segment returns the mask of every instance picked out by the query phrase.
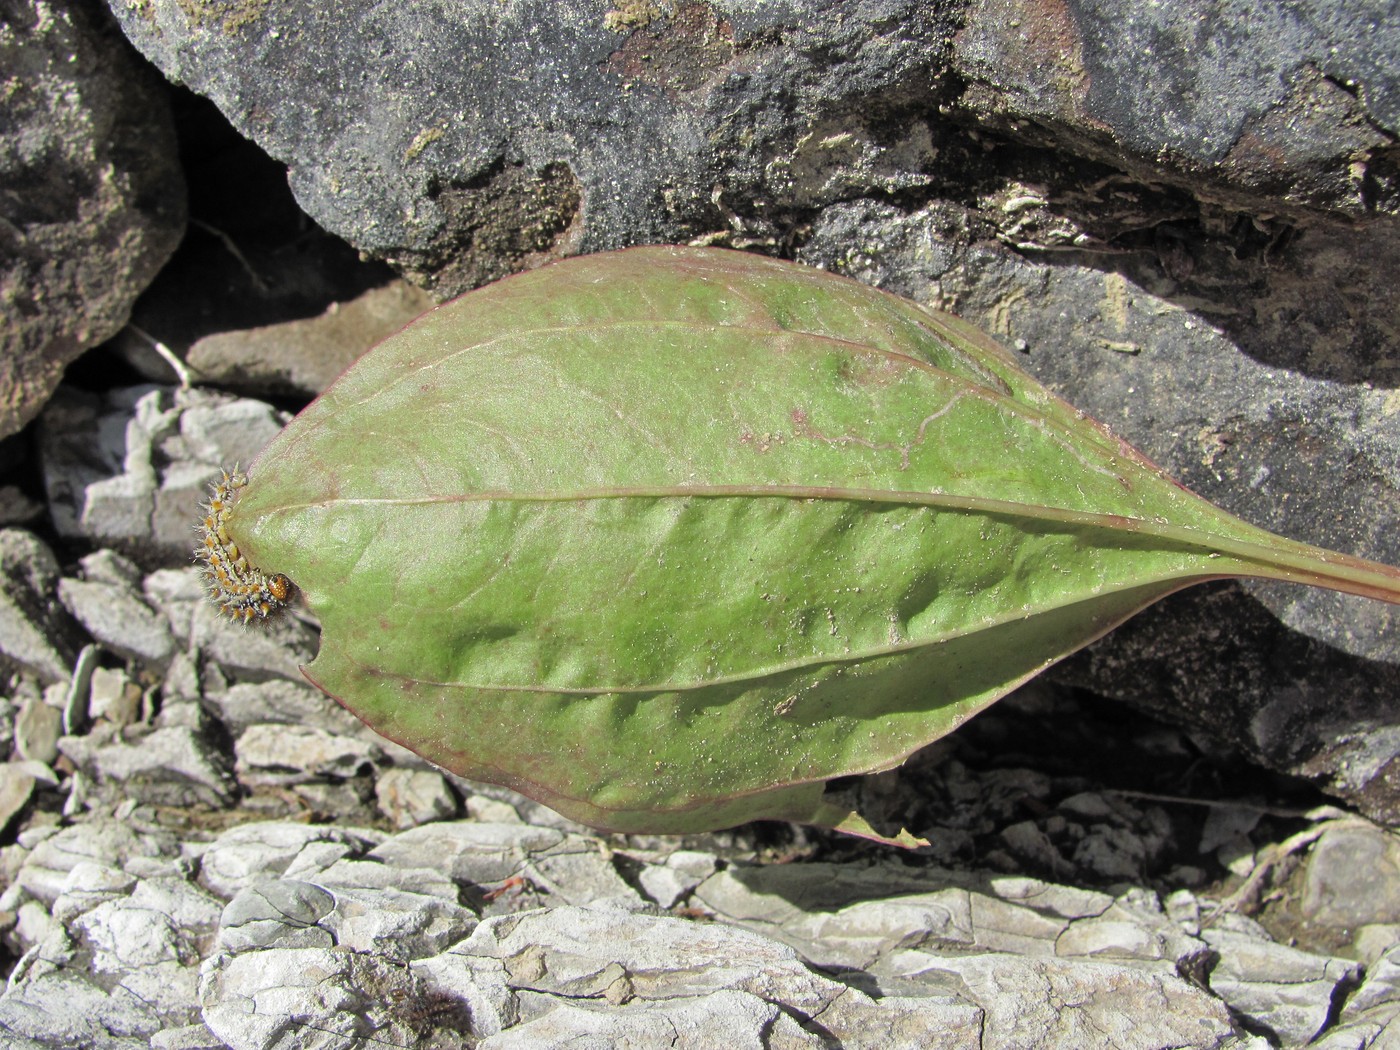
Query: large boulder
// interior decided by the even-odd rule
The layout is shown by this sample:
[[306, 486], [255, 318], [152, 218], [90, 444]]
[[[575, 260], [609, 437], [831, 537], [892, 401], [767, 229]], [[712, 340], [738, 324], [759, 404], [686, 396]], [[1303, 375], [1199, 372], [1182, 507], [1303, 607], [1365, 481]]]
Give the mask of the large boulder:
[[0, 13], [0, 174], [0, 437], [13, 433], [36, 415], [62, 378], [65, 367], [85, 350], [113, 336], [127, 321], [133, 302], [172, 253], [185, 228], [185, 191], [165, 88], [102, 12], [65, 0], [20, 0]]

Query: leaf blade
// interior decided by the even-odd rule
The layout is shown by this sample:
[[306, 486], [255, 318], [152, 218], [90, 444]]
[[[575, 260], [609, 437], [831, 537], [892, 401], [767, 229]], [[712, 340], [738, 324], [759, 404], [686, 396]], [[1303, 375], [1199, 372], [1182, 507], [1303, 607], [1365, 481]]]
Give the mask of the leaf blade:
[[261, 568], [290, 576], [323, 621], [323, 647], [307, 674], [377, 729], [461, 774], [518, 786], [581, 821], [624, 830], [699, 830], [763, 816], [835, 823], [818, 785], [833, 777], [887, 768], [1048, 665], [1169, 591], [1197, 580], [1244, 573], [1309, 580], [1394, 598], [1395, 572], [1274, 537], [1200, 501], [1123, 443], [1040, 387], [976, 329], [848, 281], [749, 255], [690, 249], [639, 249], [576, 260], [502, 282], [436, 310], [368, 355], [268, 447], [228, 524]]

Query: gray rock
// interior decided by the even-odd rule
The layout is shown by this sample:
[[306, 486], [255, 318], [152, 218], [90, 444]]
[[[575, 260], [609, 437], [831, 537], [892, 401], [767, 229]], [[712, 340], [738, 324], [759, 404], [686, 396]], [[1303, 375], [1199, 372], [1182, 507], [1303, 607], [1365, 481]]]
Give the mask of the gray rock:
[[226, 1044], [211, 1032], [206, 1025], [200, 1023], [176, 1028], [166, 1028], [152, 1036], [150, 1043], [151, 1050], [226, 1050]]
[[1393, 948], [1369, 968], [1363, 983], [1348, 999], [1340, 1012], [1338, 1023], [1309, 1045], [1324, 1050], [1353, 1050], [1358, 1047], [1384, 1048], [1392, 1044], [1400, 1032], [1400, 948]]
[[236, 465], [249, 466], [263, 446], [280, 432], [288, 417], [262, 401], [247, 399], [232, 400], [207, 393], [201, 398], [190, 397], [185, 403], [179, 424], [179, 443], [188, 458], [200, 463], [215, 463], [230, 470]]
[[[51, 402], [44, 412], [40, 446], [48, 501], [56, 530], [65, 537], [84, 537], [116, 546], [151, 537], [157, 479], [152, 462], [153, 444], [173, 431], [179, 418], [168, 396], [150, 386], [111, 391], [104, 396], [64, 389]], [[182, 546], [190, 547], [186, 531]]]
[[103, 786], [138, 801], [162, 805], [184, 806], [194, 804], [220, 806], [232, 801], [235, 789], [225, 757], [198, 730], [186, 725], [174, 725], [157, 729], [130, 741], [122, 740], [106, 744], [95, 744], [91, 737], [64, 737], [60, 743], [62, 752]]
[[361, 354], [433, 306], [433, 300], [415, 286], [399, 281], [366, 292], [350, 302], [336, 303], [318, 317], [238, 331], [219, 332], [199, 339], [189, 348], [188, 364], [198, 372], [202, 381], [261, 395], [318, 395]]
[[62, 732], [62, 712], [40, 696], [29, 696], [24, 701], [16, 717], [14, 727], [14, 738], [16, 750], [22, 758], [50, 766], [58, 756], [58, 742]]
[[1053, 956], [1057, 942], [1074, 920], [1102, 916], [1114, 903], [1109, 894], [1060, 887], [1030, 879], [998, 879], [983, 887], [978, 880], [940, 872], [909, 873], [889, 864], [854, 871], [837, 864], [817, 864], [774, 867], [730, 867], [705, 880], [694, 893], [697, 899], [723, 917], [789, 943], [818, 965], [864, 970], [898, 947], [928, 946], [929, 950], [1001, 950]]
[[508, 823], [522, 821], [538, 828], [549, 828], [565, 833], [591, 834], [593, 830], [562, 816], [544, 804], [535, 801], [511, 789], [483, 782], [472, 781], [446, 772], [449, 782], [467, 797], [467, 813], [476, 819], [489, 823], [499, 822]]
[[[395, 63], [315, 21], [309, 8], [291, 7], [262, 15], [259, 48], [207, 21], [189, 18], [173, 0], [135, 12], [111, 4], [129, 37], [168, 75], [211, 97], [242, 132], [290, 163], [293, 192], [317, 222], [446, 292], [479, 283], [544, 255], [638, 242], [714, 237], [777, 242], [787, 210], [805, 215], [837, 199], [935, 193], [947, 182], [961, 189], [986, 180], [989, 127], [1021, 140], [1005, 152], [1049, 144], [1149, 182], [1170, 181], [1257, 212], [1286, 203], [1362, 218], [1374, 213], [1349, 163], [1385, 147], [1395, 124], [1395, 84], [1387, 63], [1399, 32], [1391, 19], [1339, 14], [1321, 1], [1288, 11], [1260, 10], [1247, 33], [1212, 33], [1238, 17], [1234, 9], [1204, 1], [1184, 10], [1146, 12], [1106, 1], [1051, 14], [1018, 0], [984, 0], [946, 22], [918, 4], [851, 2], [833, 19], [812, 3], [624, 8], [603, 17], [566, 6], [486, 20], [474, 0], [458, 0], [441, 20], [364, 8], [391, 53], [424, 56], [412, 64]], [[349, 117], [369, 111], [390, 115], [370, 127]], [[337, 76], [297, 76], [295, 70], [330, 68]]]
[[446, 1001], [463, 1004], [470, 1021], [471, 1034], [479, 1039], [494, 1036], [518, 1024], [520, 1020], [520, 1006], [518, 997], [511, 987], [505, 964], [500, 959], [463, 954], [454, 947], [447, 952], [411, 963], [410, 968], [432, 994]]
[[63, 881], [59, 895], [53, 904], [51, 913], [54, 919], [66, 924], [104, 902], [128, 897], [137, 884], [137, 877], [117, 867], [90, 861], [80, 861], [71, 868]]
[[1034, 870], [1044, 871], [1063, 876], [1071, 872], [1072, 868], [1060, 854], [1047, 834], [1032, 821], [1021, 821], [1001, 829], [999, 836], [1011, 852]]
[[322, 921], [342, 949], [371, 954], [405, 963], [441, 953], [471, 933], [477, 925], [476, 913], [440, 895], [409, 892], [398, 888], [364, 889], [334, 887], [335, 907]]
[[1313, 846], [1306, 863], [1299, 909], [1306, 920], [1344, 935], [1366, 925], [1400, 923], [1400, 841], [1394, 833], [1359, 823], [1348, 826], [1333, 826], [1324, 831]]
[[1141, 837], [1125, 829], [1102, 825], [1091, 827], [1088, 834], [1076, 845], [1072, 858], [1075, 865], [1104, 879], [1132, 881], [1141, 881], [1146, 875], [1146, 861], [1148, 847]]
[[247, 824], [232, 828], [222, 834], [204, 850], [200, 859], [200, 882], [213, 893], [229, 899], [248, 886], [282, 877], [285, 873], [298, 872], [297, 877], [305, 877], [308, 869], [295, 867], [298, 858], [306, 854], [319, 854], [315, 870], [319, 871], [334, 858], [362, 852], [374, 845], [374, 839], [364, 831], [290, 823], [266, 822]]
[[60, 923], [47, 910], [42, 904], [34, 900], [24, 900], [16, 911], [14, 927], [14, 936], [20, 946], [27, 950], [47, 944], [56, 939], [62, 940], [67, 936]]
[[156, 1009], [165, 1023], [185, 1025], [196, 1020], [197, 963], [216, 926], [220, 904], [182, 878], [164, 878], [139, 881], [130, 897], [104, 901], [78, 916], [70, 926], [81, 944], [90, 953], [92, 970]]
[[1106, 963], [997, 954], [934, 957], [922, 952], [896, 953], [890, 960], [888, 974], [956, 992], [985, 1012], [979, 1050], [998, 1050], [1023, 1047], [1110, 1046], [1127, 1050], [1157, 1050], [1162, 1047], [1222, 1048], [1234, 1045], [1234, 1027], [1224, 1004], [1173, 974], [1153, 973]]
[[26, 692], [31, 690], [37, 692], [37, 684], [31, 677], [20, 675], [13, 679], [12, 697], [0, 697], [0, 753], [9, 754], [13, 748], [14, 740], [13, 734], [14, 724]]
[[224, 691], [209, 693], [208, 700], [220, 720], [236, 737], [256, 724], [272, 725], [278, 724], [299, 726], [322, 730], [334, 735], [352, 737], [369, 732], [361, 721], [321, 692], [303, 683], [278, 678], [262, 682], [234, 684]]
[[7, 289], [0, 345], [5, 396], [0, 407], [0, 438], [15, 432], [37, 413], [62, 377], [65, 366], [85, 350], [110, 337], [126, 323], [132, 303], [176, 247], [184, 227], [184, 189], [165, 89], [106, 23], [86, 8], [27, 0], [8, 9], [0, 35], [0, 67], [24, 73], [25, 92], [6, 98], [0, 146], [0, 194], [8, 203], [0, 287]]
[[66, 578], [59, 582], [59, 595], [65, 606], [92, 637], [122, 656], [146, 663], [158, 669], [166, 666], [176, 649], [165, 617], [156, 613], [138, 597], [134, 586]]
[[184, 646], [190, 643], [192, 624], [197, 607], [205, 604], [205, 589], [197, 567], [190, 565], [180, 569], [162, 569], [149, 574], [143, 582], [143, 592], [152, 607], [163, 611], [169, 620], [172, 633]]
[[147, 386], [111, 390], [101, 397], [64, 388], [45, 410], [40, 445], [45, 485], [56, 529], [63, 536], [82, 538], [126, 551], [142, 562], [188, 563], [193, 545], [190, 533], [219, 469], [247, 462], [280, 430], [287, 417], [261, 402], [242, 400], [208, 391]]
[[[365, 861], [378, 863], [383, 878], [405, 878], [409, 872], [422, 871], [424, 865], [450, 876], [451, 880], [479, 888], [490, 912], [519, 910], [524, 901], [553, 904], [593, 902], [631, 910], [645, 906], [640, 894], [624, 880], [595, 838], [521, 824], [491, 824], [472, 821], [454, 821], [414, 828], [388, 838], [366, 856]], [[337, 877], [333, 869], [321, 878]]]
[[139, 719], [141, 706], [141, 691], [122, 670], [95, 667], [90, 678], [87, 711], [87, 718], [100, 719], [120, 728], [134, 723]]
[[[156, 3], [142, 19], [113, 4], [125, 31], [166, 73], [214, 99], [239, 129], [291, 163], [290, 182], [304, 208], [322, 225], [448, 294], [548, 255], [627, 242], [681, 239], [728, 229], [724, 201], [714, 202], [716, 179], [739, 199], [758, 190], [786, 203], [849, 192], [851, 183], [894, 190], [927, 183], [933, 148], [922, 126], [888, 138], [858, 116], [877, 98], [931, 98], [933, 70], [952, 26], [918, 5], [890, 2], [850, 4], [842, 18], [822, 18], [813, 4], [743, 5], [719, 13], [704, 7], [644, 8], [632, 22], [557, 4], [525, 16], [487, 17], [475, 0], [460, 0], [442, 20], [399, 14], [375, 22], [375, 36], [392, 41], [395, 52], [425, 56], [418, 63], [386, 63], [295, 7], [261, 17], [272, 49], [248, 53], [238, 38], [186, 17], [176, 4]], [[327, 92], [324, 78], [298, 78], [292, 71], [333, 60], [344, 84], [374, 84], [363, 90]], [[820, 147], [840, 126], [855, 141], [830, 158]], [[389, 115], [369, 134], [343, 115], [370, 111]], [[296, 80], [256, 104], [274, 67]], [[794, 190], [794, 181], [819, 183], [816, 191]], [[806, 93], [798, 111], [782, 103]], [[263, 116], [249, 121], [250, 104]]]
[[1383, 1007], [1390, 1007], [1392, 1015], [1400, 1014], [1400, 943], [1397, 943], [1367, 971], [1364, 982], [1346, 1002], [1340, 1018], [1345, 1023]]
[[409, 968], [377, 957], [327, 949], [304, 948], [249, 951], [235, 955], [215, 954], [204, 965], [199, 985], [203, 1022], [233, 1050], [270, 1050], [274, 1047], [309, 1045], [344, 1050], [372, 1046], [426, 1046], [455, 1033], [459, 1039], [467, 1023], [454, 1002], [435, 1000]]
[[[464, 805], [465, 814], [473, 820], [483, 823], [521, 823], [523, 819], [521, 814], [520, 807], [507, 800], [472, 791], [475, 782], [449, 776], [449, 782], [454, 783], [467, 794]], [[521, 805], [529, 801], [520, 795]]]
[[327, 777], [351, 778], [371, 766], [382, 756], [378, 748], [358, 738], [337, 736], [320, 729], [280, 725], [257, 724], [251, 726], [240, 735], [235, 745], [238, 778], [249, 786], [290, 785]]
[[206, 713], [198, 701], [180, 699], [173, 697], [162, 702], [159, 713], [152, 722], [156, 730], [169, 729], [186, 729], [197, 736], [209, 732], [209, 720]]
[[[390, 865], [417, 866], [426, 856], [455, 881], [487, 886], [518, 875], [532, 858], [566, 843], [566, 836], [556, 830], [521, 824], [456, 821], [407, 830], [386, 839], [369, 852], [371, 858]], [[581, 839], [579, 848], [589, 848]]]
[[1368, 1050], [1373, 1047], [1382, 1048], [1392, 1045], [1400, 1029], [1393, 1019], [1373, 1021], [1361, 1020], [1333, 1028], [1310, 1045], [1310, 1050]]
[[294, 805], [298, 811], [352, 825], [373, 823], [378, 817], [373, 798], [373, 775], [367, 769], [363, 774], [347, 779], [311, 779], [292, 784], [287, 788], [269, 787], [255, 787], [253, 791], [261, 796], [261, 800], [273, 807], [271, 812], [281, 814], [287, 805]]
[[[1348, 168], [1351, 157], [1365, 156], [1400, 125], [1400, 90], [1387, 59], [1400, 44], [1400, 25], [1395, 18], [1324, 2], [1251, 7], [1248, 17], [1232, 19], [1236, 9], [1215, 0], [1157, 7], [1101, 0], [1050, 10], [1029, 0], [977, 0], [965, 11], [966, 27], [955, 38], [951, 64], [969, 83], [958, 104], [975, 118], [1037, 144], [1053, 138], [1060, 148], [1154, 177], [1195, 184], [1208, 174], [1233, 206], [1258, 209], [1262, 195], [1296, 206], [1323, 207], [1360, 217], [1372, 213], [1364, 191]], [[1230, 33], [1216, 33], [1211, 27], [1232, 18]]]
[[604, 854], [594, 843], [575, 839], [534, 858], [520, 873], [533, 885], [546, 889], [551, 896], [551, 903], [587, 904], [636, 910], [644, 907], [644, 901], [635, 889], [621, 878], [609, 855]]
[[932, 960], [951, 954], [999, 952], [1026, 958], [1090, 959], [1120, 963], [1137, 972], [1169, 975], [1198, 972], [1210, 956], [1205, 944], [1183, 933], [1152, 895], [1129, 892], [1118, 897], [1021, 878], [978, 879], [936, 872], [913, 873], [888, 864], [851, 872], [838, 865], [814, 864], [784, 867], [730, 868], [707, 879], [696, 891], [696, 898], [723, 918], [766, 933], [796, 948], [804, 957], [823, 967], [902, 975], [914, 968], [913, 955], [926, 952]]
[[142, 578], [141, 570], [136, 563], [115, 551], [104, 548], [79, 558], [79, 566], [84, 580], [139, 590]]
[[199, 677], [199, 671], [191, 654], [179, 651], [173, 659], [160, 688], [162, 711], [166, 705], [189, 702], [199, 703], [202, 698], [202, 687]]
[[288, 879], [247, 887], [226, 906], [220, 925], [219, 948], [230, 953], [265, 948], [306, 948], [333, 947], [392, 959], [402, 963], [438, 954], [473, 931], [476, 925], [475, 913], [440, 895], [415, 893], [395, 888], [364, 889], [335, 886], [329, 889], [306, 882]]
[[716, 859], [713, 855], [693, 850], [678, 850], [667, 857], [663, 864], [648, 864], [638, 873], [638, 883], [645, 894], [661, 908], [670, 909], [686, 897], [702, 882], [713, 874], [716, 867]]
[[190, 611], [189, 642], [227, 672], [243, 680], [256, 682], [277, 678], [304, 681], [299, 669], [314, 658], [318, 645], [318, 631], [294, 615], [280, 616], [252, 627], [234, 622], [219, 613], [210, 602], [197, 601]]
[[[975, 1046], [982, 1019], [978, 1009], [942, 994], [873, 1000], [860, 991], [815, 974], [787, 947], [756, 934], [723, 925], [707, 926], [698, 938], [695, 925], [676, 919], [625, 913], [617, 910], [566, 907], [485, 920], [473, 935], [453, 949], [453, 955], [502, 960], [507, 982], [519, 999], [523, 1031], [537, 1018], [547, 1018], [562, 1005], [587, 1001], [619, 1003], [666, 1002], [673, 1007], [721, 992], [741, 992], [779, 1006], [790, 1016], [819, 1018], [823, 1035], [851, 1048], [878, 1047], [896, 1030], [905, 1046]], [[655, 1012], [640, 1016], [623, 1011], [618, 1021], [636, 1026], [635, 1036], [624, 1030], [625, 1045], [644, 1046]], [[560, 1022], [565, 1032], [579, 1020], [571, 1017]], [[692, 1008], [702, 1016], [711, 1012], [699, 1002]], [[550, 1023], [539, 1028], [552, 1039]], [[791, 1030], [783, 1038], [798, 1038]]]
[[436, 771], [396, 767], [382, 771], [376, 779], [375, 790], [378, 809], [396, 828], [405, 829], [436, 821], [452, 819], [456, 816], [459, 806], [457, 798], [442, 775]]
[[431, 857], [423, 856], [416, 865], [401, 864], [391, 865], [380, 863], [373, 859], [339, 858], [316, 870], [298, 865], [293, 869], [299, 877], [316, 879], [318, 883], [338, 891], [342, 889], [367, 890], [402, 890], [426, 897], [435, 897], [455, 903], [459, 896], [459, 886], [448, 875], [435, 866]]
[[336, 907], [336, 898], [324, 888], [295, 879], [281, 879], [247, 886], [232, 898], [224, 909], [219, 922], [219, 949], [232, 954], [257, 948], [329, 948], [336, 942], [332, 932], [319, 924]]
[[46, 786], [57, 786], [57, 779], [44, 763], [26, 762], [0, 763], [0, 833], [4, 833], [28, 803], [39, 781], [34, 767], [47, 772]]
[[95, 817], [83, 823], [61, 829], [36, 844], [20, 869], [17, 881], [30, 895], [47, 904], [52, 904], [65, 889], [68, 876], [76, 865], [85, 862], [127, 870], [151, 870], [138, 867], [142, 861], [164, 864], [178, 856], [178, 844], [170, 833], [137, 829], [127, 822]]
[[155, 1010], [134, 993], [119, 987], [109, 993], [79, 973], [60, 970], [7, 989], [0, 997], [0, 1033], [15, 1050], [48, 1050], [60, 1047], [81, 1047], [85, 1050], [146, 1050], [163, 1024]]
[[1286, 1046], [1300, 1046], [1308, 1043], [1323, 1030], [1339, 991], [1358, 982], [1361, 967], [1357, 963], [1344, 959], [1318, 955], [1276, 943], [1238, 916], [1229, 916], [1218, 926], [1206, 926], [1200, 935], [1221, 957], [1210, 973], [1210, 987], [1223, 1001], [1258, 1028], [1269, 1031]]
[[[542, 1016], [478, 1043], [479, 1050], [614, 1050], [636, 1050], [664, 1046], [684, 1050], [704, 1050], [719, 1046], [745, 1050], [820, 1050], [830, 1044], [815, 1033], [804, 1031], [794, 1018], [782, 1012], [779, 1006], [744, 991], [725, 990], [703, 996], [657, 1002], [647, 1001], [621, 1005], [564, 1003]], [[940, 1046], [975, 1046], [975, 1042], [944, 1041]]]
[[0, 653], [49, 682], [66, 680], [80, 648], [80, 632], [55, 597], [59, 573], [57, 560], [47, 546], [32, 534], [20, 529], [2, 529], [0, 533]]

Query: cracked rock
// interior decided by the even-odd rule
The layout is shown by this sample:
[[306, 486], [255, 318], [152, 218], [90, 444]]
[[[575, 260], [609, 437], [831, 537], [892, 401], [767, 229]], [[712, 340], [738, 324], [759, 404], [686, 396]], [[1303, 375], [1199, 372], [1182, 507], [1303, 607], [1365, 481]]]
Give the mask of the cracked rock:
[[1357, 983], [1362, 968], [1354, 961], [1310, 953], [1274, 942], [1256, 924], [1239, 916], [1225, 916], [1220, 925], [1205, 927], [1200, 935], [1221, 957], [1210, 973], [1210, 988], [1232, 1008], [1275, 1035], [1286, 1046], [1304, 1046], [1322, 1030], [1340, 993]]
[[220, 924], [219, 947], [230, 954], [267, 948], [327, 948], [332, 947], [385, 957], [403, 963], [439, 953], [472, 932], [477, 922], [475, 913], [442, 896], [409, 892], [398, 889], [365, 889], [333, 885], [329, 888], [298, 880], [282, 880], [250, 886], [238, 894], [224, 910]]
[[51, 905], [64, 890], [69, 873], [80, 863], [89, 862], [130, 871], [160, 871], [174, 861], [180, 851], [175, 838], [170, 833], [139, 830], [119, 820], [96, 819], [85, 823], [61, 829], [37, 844], [21, 866], [16, 880], [30, 895]]
[[200, 882], [219, 897], [231, 898], [247, 886], [286, 876], [291, 877], [311, 866], [321, 870], [340, 857], [359, 853], [374, 844], [368, 833], [333, 827], [263, 821], [232, 828], [222, 834], [205, 848], [200, 859]]
[[425, 1045], [445, 1031], [461, 1033], [467, 1021], [453, 1003], [437, 1004], [411, 969], [376, 956], [318, 948], [288, 948], [215, 955], [206, 962], [200, 976], [199, 993], [204, 1023], [233, 1050], [270, 1050], [274, 1047], [309, 1045], [346, 1048]]
[[231, 954], [262, 948], [330, 948], [335, 942], [332, 932], [318, 924], [336, 907], [336, 899], [328, 890], [314, 884], [292, 879], [282, 879], [248, 886], [237, 894], [224, 909], [219, 922], [219, 948]]
[[916, 980], [931, 988], [955, 992], [985, 1010], [985, 1027], [979, 1050], [1010, 1050], [1021, 1047], [1111, 1046], [1125, 1050], [1159, 1050], [1163, 1047], [1225, 1047], [1231, 1045], [1235, 1030], [1224, 1004], [1179, 977], [1091, 961], [1037, 958], [1003, 954], [931, 957], [921, 952], [895, 953], [886, 970], [890, 976]]
[[56, 1047], [81, 1047], [92, 1050], [148, 1050], [152, 1038], [164, 1026], [155, 1009], [124, 987], [107, 992], [78, 973], [60, 970], [17, 985], [0, 996], [0, 1032], [16, 1050], [49, 1050]]
[[804, 1028], [776, 1004], [746, 992], [725, 989], [708, 995], [663, 1001], [645, 1001], [615, 1006], [565, 1002], [537, 1019], [481, 1041], [478, 1050], [563, 1050], [567, 1047], [602, 1046], [640, 1050], [649, 1047], [671, 1047], [677, 1050], [704, 1050], [721, 1045], [742, 1050], [821, 1050], [830, 1043]]
[[[740, 992], [779, 1006], [792, 1017], [819, 1019], [820, 1030], [851, 1049], [884, 1046], [882, 1029], [900, 1031], [910, 1046], [973, 1046], [982, 1021], [979, 1009], [941, 994], [874, 1000], [855, 989], [816, 974], [786, 946], [751, 932], [721, 925], [708, 927], [699, 940], [687, 921], [605, 909], [562, 907], [551, 910], [489, 919], [448, 954], [499, 959], [504, 963], [507, 984], [515, 991], [524, 1027], [577, 1000], [635, 1004], [630, 1028], [621, 1035], [641, 1047], [661, 1011], [639, 1009], [642, 1003], [668, 1003], [671, 1010], [692, 999], [697, 1016], [710, 1013], [701, 1001], [721, 992]], [[557, 1030], [566, 1033], [577, 1020], [565, 1018]], [[546, 1033], [555, 1030], [551, 1022], [539, 1026]], [[622, 1011], [618, 1019], [626, 1025], [629, 1015]]]

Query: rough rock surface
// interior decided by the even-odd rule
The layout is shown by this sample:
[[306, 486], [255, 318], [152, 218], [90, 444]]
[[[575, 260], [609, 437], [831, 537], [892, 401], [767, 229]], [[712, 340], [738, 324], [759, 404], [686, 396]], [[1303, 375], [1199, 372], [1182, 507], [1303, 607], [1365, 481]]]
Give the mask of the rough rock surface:
[[694, 237], [723, 225], [726, 207], [770, 222], [870, 190], [892, 195], [930, 188], [943, 141], [971, 121], [1127, 169], [1135, 177], [1205, 186], [1241, 209], [1283, 201], [1359, 216], [1396, 208], [1391, 142], [1400, 120], [1393, 56], [1400, 30], [1393, 16], [1321, 1], [1250, 13], [1222, 0], [1145, 7], [1106, 1], [1051, 8], [1021, 0], [983, 0], [938, 8], [897, 0], [620, 4], [613, 10], [550, 3], [502, 11], [478, 0], [461, 0], [428, 10], [353, 3], [335, 23], [319, 19], [314, 5], [241, 8], [210, 18], [170, 0], [111, 7], [132, 40], [165, 72], [213, 99], [241, 131], [290, 164], [291, 182], [303, 207], [328, 229], [445, 289], [480, 283], [538, 255]]
[[[1397, 561], [1395, 408], [1396, 26], [1393, 13], [1320, 1], [1268, 4], [880, 0], [487, 4], [350, 5], [333, 21], [317, 6], [111, 2], [124, 29], [164, 72], [215, 100], [235, 125], [284, 160], [309, 220], [285, 192], [285, 173], [188, 91], [173, 94], [197, 221], [178, 258], [136, 308], [139, 328], [175, 351], [175, 365], [134, 329], [78, 368], [34, 437], [0, 443], [0, 519], [27, 525], [0, 535], [0, 1043], [35, 1048], [728, 1046], [1372, 1048], [1400, 1032], [1400, 850], [1395, 833], [1330, 805], [1306, 783], [1264, 775], [1244, 757], [1305, 774], [1368, 813], [1400, 820], [1394, 626], [1373, 607], [1235, 585], [1197, 590], [1155, 609], [895, 770], [847, 787], [868, 816], [932, 840], [911, 854], [781, 825], [682, 839], [597, 836], [510, 792], [445, 775], [369, 731], [299, 678], [317, 648], [316, 625], [295, 615], [250, 633], [214, 615], [187, 560], [194, 510], [219, 467], [248, 462], [293, 407], [189, 389], [185, 353], [237, 392], [315, 390], [330, 376], [327, 329], [366, 338], [379, 306], [406, 291], [355, 252], [385, 259], [439, 296], [562, 253], [680, 238], [801, 258], [969, 315], [1023, 353], [1026, 365], [1214, 499], [1279, 531]], [[50, 241], [44, 265], [81, 275], [88, 249]], [[83, 16], [30, 1], [44, 31], [59, 40]], [[1078, 691], [1069, 681], [1170, 714], [1176, 729]], [[4, 217], [26, 236], [58, 229]]]
[[125, 324], [134, 300], [173, 251], [184, 228], [184, 189], [165, 92], [103, 13], [80, 4], [24, 0], [0, 12], [0, 17], [0, 170], [0, 392], [0, 438], [17, 431], [37, 413], [61, 380], [64, 368], [83, 351], [107, 339]]

